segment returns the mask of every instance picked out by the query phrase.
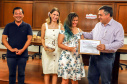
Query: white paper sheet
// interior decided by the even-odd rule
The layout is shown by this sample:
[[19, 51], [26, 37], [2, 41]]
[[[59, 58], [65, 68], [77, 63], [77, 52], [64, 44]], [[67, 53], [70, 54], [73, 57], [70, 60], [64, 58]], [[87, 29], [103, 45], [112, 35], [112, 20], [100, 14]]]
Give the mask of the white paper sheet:
[[80, 53], [88, 54], [99, 55], [100, 53], [100, 51], [96, 49], [97, 45], [101, 44], [100, 43], [100, 41], [92, 40], [86, 40], [82, 39], [84, 40], [80, 40]]

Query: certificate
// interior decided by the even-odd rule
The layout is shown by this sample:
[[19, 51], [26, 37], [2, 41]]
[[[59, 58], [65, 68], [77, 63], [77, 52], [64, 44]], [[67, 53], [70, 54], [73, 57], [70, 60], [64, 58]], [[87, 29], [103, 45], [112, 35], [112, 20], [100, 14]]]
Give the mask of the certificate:
[[100, 55], [100, 51], [96, 49], [97, 45], [99, 45], [101, 42], [98, 40], [92, 40], [80, 39], [79, 42], [79, 49], [78, 50], [79, 54], [87, 54], [96, 55]]

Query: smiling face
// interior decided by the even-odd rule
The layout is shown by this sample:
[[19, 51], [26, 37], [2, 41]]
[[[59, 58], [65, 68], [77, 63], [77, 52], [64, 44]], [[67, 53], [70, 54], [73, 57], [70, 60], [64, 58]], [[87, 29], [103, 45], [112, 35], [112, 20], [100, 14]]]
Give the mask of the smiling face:
[[72, 27], [76, 27], [78, 23], [78, 17], [74, 17], [72, 21]]
[[24, 14], [23, 14], [21, 9], [17, 9], [16, 11], [15, 9], [13, 16], [16, 22], [21, 22], [24, 16]]
[[107, 14], [104, 13], [104, 10], [99, 10], [98, 15], [99, 15], [99, 19], [101, 23], [106, 24], [108, 23], [108, 19], [110, 18], [110, 14], [109, 13]]
[[50, 12], [51, 21], [56, 22], [57, 22], [58, 19], [59, 21], [59, 13], [56, 11], [55, 11], [51, 14]]

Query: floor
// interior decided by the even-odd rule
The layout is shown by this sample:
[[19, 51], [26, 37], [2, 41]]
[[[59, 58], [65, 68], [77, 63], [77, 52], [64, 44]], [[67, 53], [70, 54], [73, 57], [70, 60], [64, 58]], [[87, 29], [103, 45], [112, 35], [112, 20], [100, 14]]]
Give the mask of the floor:
[[[41, 59], [39, 59], [38, 55], [37, 58], [36, 56], [33, 60], [30, 56], [27, 62], [25, 74], [25, 83], [28, 84], [44, 84], [44, 76], [42, 70], [42, 66]], [[3, 53], [7, 53], [3, 51], [1, 52], [0, 53], [0, 84], [8, 84], [8, 74], [9, 76], [7, 64], [6, 58], [4, 61], [1, 57]], [[127, 84], [127, 70], [123, 65], [123, 70], [120, 69], [119, 72], [119, 77], [118, 84]], [[83, 78], [80, 82], [79, 80], [79, 84], [88, 84], [88, 81], [86, 76], [85, 78]], [[87, 77], [88, 70], [88, 66], [84, 66], [84, 67], [86, 71], [86, 75]], [[56, 84], [61, 84], [61, 78], [58, 78], [58, 83]], [[126, 63], [127, 65], [127, 61], [121, 61], [121, 63]], [[50, 84], [51, 84], [51, 80], [50, 79]], [[70, 82], [69, 84], [71, 84]]]

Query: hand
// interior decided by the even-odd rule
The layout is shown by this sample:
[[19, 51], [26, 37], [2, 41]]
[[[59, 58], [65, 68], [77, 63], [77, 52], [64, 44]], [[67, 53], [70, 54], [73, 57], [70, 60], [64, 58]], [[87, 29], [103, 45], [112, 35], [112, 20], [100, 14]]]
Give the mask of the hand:
[[48, 47], [46, 46], [44, 46], [45, 51], [48, 51]]
[[101, 51], [104, 50], [105, 50], [105, 45], [103, 44], [101, 44], [97, 46], [97, 50]]
[[69, 50], [74, 53], [76, 52], [76, 47], [70, 47], [70, 49]]
[[17, 48], [13, 48], [9, 51], [14, 52], [18, 51], [18, 49]]
[[16, 51], [16, 55], [21, 55], [23, 52], [23, 50], [21, 49]]

